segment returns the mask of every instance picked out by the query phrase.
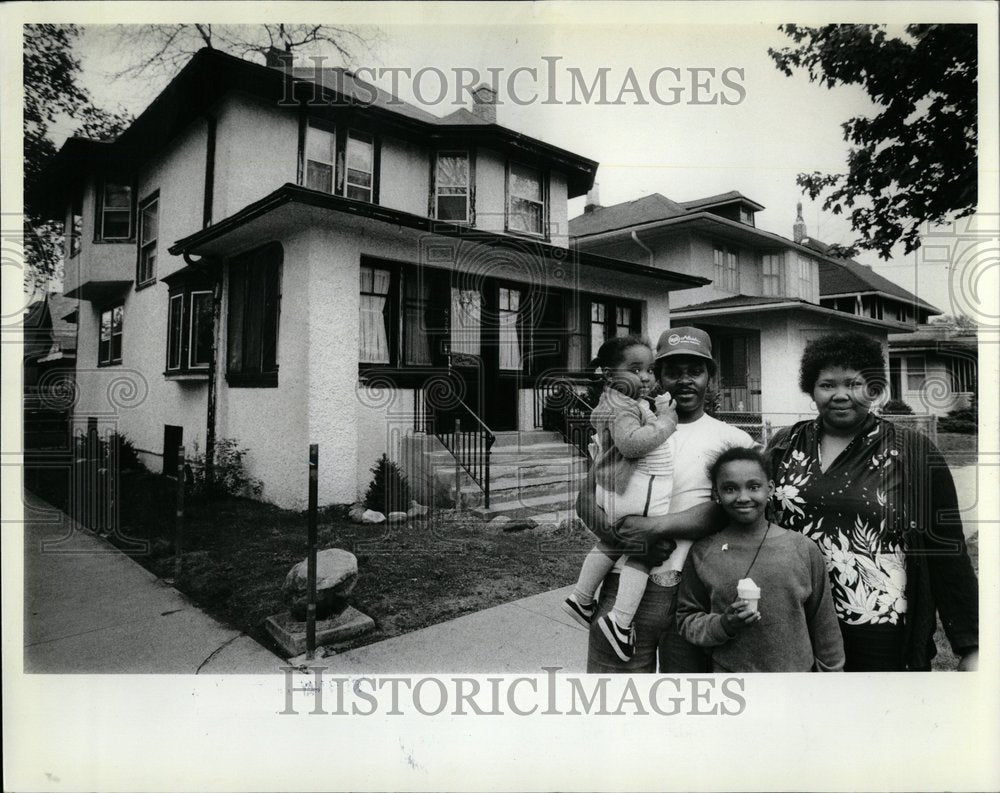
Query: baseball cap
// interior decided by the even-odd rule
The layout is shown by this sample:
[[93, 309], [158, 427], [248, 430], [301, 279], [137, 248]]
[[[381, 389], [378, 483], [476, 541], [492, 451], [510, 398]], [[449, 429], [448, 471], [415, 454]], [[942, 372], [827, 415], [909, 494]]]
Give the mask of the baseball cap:
[[678, 355], [689, 355], [712, 359], [711, 339], [706, 332], [694, 327], [685, 326], [667, 329], [660, 335], [656, 351], [656, 359]]

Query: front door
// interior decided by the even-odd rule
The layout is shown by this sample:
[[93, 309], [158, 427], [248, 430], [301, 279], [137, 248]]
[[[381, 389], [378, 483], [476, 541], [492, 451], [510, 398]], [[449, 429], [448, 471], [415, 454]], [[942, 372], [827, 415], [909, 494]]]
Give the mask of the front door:
[[[451, 372], [458, 382], [464, 403], [493, 431], [518, 429], [518, 397], [524, 362], [524, 350], [522, 340], [522, 308], [525, 296], [521, 287], [486, 279], [479, 288], [451, 287], [448, 357]], [[459, 410], [453, 414], [461, 419], [463, 411]]]

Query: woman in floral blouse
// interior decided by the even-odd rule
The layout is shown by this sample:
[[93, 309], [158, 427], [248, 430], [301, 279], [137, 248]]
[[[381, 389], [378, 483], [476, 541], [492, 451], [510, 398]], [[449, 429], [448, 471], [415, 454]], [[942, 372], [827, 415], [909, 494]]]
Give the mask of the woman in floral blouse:
[[937, 613], [956, 653], [961, 656], [960, 670], [976, 669], [978, 650], [978, 586], [965, 545], [952, 476], [939, 450], [923, 435], [872, 415], [869, 408], [884, 382], [885, 361], [879, 341], [860, 334], [836, 334], [809, 342], [801, 361], [800, 388], [814, 400], [818, 416], [777, 432], [768, 446], [771, 474], [777, 488], [772, 502], [775, 523], [805, 534], [817, 543], [825, 556], [846, 654], [846, 671], [930, 670]]

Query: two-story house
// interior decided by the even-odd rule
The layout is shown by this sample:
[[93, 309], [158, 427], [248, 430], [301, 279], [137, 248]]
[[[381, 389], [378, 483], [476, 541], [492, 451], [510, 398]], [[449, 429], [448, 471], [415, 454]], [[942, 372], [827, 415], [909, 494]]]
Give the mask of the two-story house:
[[[474, 106], [438, 118], [340, 70], [254, 64], [211, 50], [200, 51], [114, 142], [69, 139], [55, 159], [42, 190], [53, 216], [64, 217], [67, 230], [65, 293], [80, 300], [77, 420], [95, 416], [128, 435], [149, 466], [173, 470], [175, 449], [183, 442], [189, 455], [227, 437], [249, 449], [249, 473], [264, 482], [263, 498], [284, 506], [304, 505], [308, 446], [320, 444], [320, 503], [349, 503], [363, 493], [378, 455], [397, 456], [406, 436], [462, 428], [448, 443], [480, 454], [496, 438], [495, 456], [528, 442], [538, 423], [536, 384], [548, 372], [582, 369], [606, 335], [657, 331], [669, 324], [668, 292], [702, 286], [707, 279], [646, 262], [580, 252], [567, 245], [567, 199], [587, 193], [593, 183], [597, 162], [499, 125], [489, 88], [477, 89]], [[509, 468], [502, 471], [515, 484], [520, 473]], [[546, 435], [538, 445], [563, 443]]]
[[914, 317], [924, 314], [912, 309], [907, 319], [884, 312], [847, 314], [824, 295], [824, 274], [849, 266], [804, 243], [804, 224], [797, 223], [796, 241], [757, 228], [755, 217], [765, 207], [735, 191], [697, 200], [678, 203], [658, 193], [606, 208], [589, 199], [583, 214], [570, 220], [570, 238], [581, 250], [711, 279], [711, 284], [671, 295], [671, 325], [694, 325], [711, 334], [718, 372], [719, 409], [778, 426], [812, 414], [809, 397], [797, 388], [797, 367], [806, 343], [812, 338], [834, 331], [856, 330], [876, 337], [887, 350], [889, 333], [912, 330]]

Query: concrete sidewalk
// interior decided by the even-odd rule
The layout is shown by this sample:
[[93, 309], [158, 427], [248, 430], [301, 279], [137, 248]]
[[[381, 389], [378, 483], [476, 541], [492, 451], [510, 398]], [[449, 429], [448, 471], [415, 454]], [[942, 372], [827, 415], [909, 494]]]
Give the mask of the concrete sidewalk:
[[24, 557], [24, 673], [134, 673], [191, 674], [274, 673], [286, 662], [240, 632], [225, 626], [195, 607], [182, 595], [108, 543], [90, 533], [36, 497], [25, 492]]
[[318, 663], [335, 672], [396, 673], [465, 673], [474, 674], [497, 673], [542, 673], [543, 667], [557, 667], [564, 672], [585, 672], [588, 632], [561, 610], [561, 604], [573, 587], [568, 586], [497, 606], [353, 650], [320, 659]]

